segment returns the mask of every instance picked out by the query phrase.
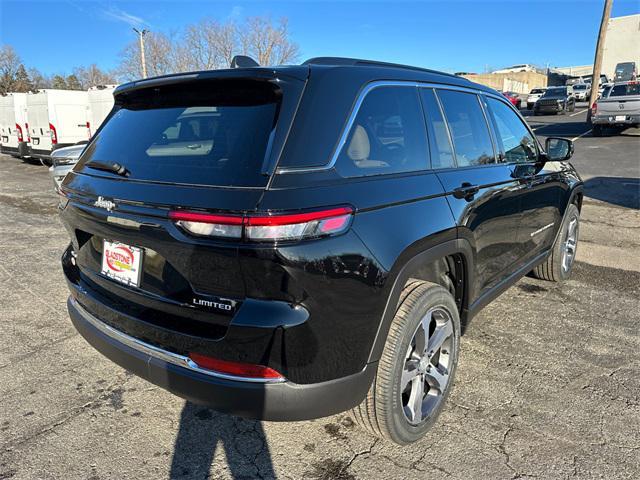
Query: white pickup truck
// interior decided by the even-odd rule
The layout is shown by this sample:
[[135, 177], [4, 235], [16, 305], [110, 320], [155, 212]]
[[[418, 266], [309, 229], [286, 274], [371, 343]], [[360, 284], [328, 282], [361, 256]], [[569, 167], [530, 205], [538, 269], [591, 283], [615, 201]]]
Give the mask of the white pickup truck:
[[605, 128], [610, 127], [619, 127], [640, 126], [640, 82], [632, 81], [615, 84], [606, 98], [602, 98], [593, 104], [591, 119], [592, 123], [592, 135], [597, 137], [602, 135]]

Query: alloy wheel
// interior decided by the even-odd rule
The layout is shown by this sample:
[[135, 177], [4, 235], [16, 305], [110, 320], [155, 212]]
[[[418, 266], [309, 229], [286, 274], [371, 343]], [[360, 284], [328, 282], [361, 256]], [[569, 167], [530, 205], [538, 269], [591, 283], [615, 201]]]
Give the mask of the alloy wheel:
[[402, 408], [406, 419], [413, 425], [418, 425], [428, 419], [441, 402], [449, 382], [452, 367], [454, 342], [454, 335], [452, 316], [443, 308], [437, 307], [428, 311], [417, 327], [406, 353], [401, 379], [400, 390]]
[[574, 261], [577, 247], [578, 237], [578, 218], [573, 217], [569, 223], [565, 240], [562, 247], [562, 268], [565, 273], [569, 271]]

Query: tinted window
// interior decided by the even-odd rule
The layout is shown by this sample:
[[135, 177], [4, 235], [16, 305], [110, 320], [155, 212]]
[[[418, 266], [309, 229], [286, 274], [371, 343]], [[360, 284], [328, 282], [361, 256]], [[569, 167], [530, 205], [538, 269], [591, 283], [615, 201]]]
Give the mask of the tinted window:
[[498, 144], [502, 147], [506, 162], [510, 163], [517, 162], [528, 162], [537, 160], [537, 153], [535, 140], [518, 116], [504, 103], [495, 99], [489, 98], [487, 101], [495, 121]]
[[453, 153], [446, 125], [442, 116], [441, 111], [432, 89], [422, 89], [421, 93], [424, 107], [429, 138], [431, 161], [431, 165], [433, 169], [443, 168], [447, 168], [455, 166]]
[[[278, 99], [269, 91], [260, 92], [259, 87], [235, 91], [231, 88], [203, 87], [200, 91], [196, 86], [192, 91], [142, 92], [129, 99], [125, 98], [83, 154], [82, 164], [92, 161], [119, 163], [127, 168], [132, 179], [139, 180], [226, 186], [266, 186], [267, 177], [261, 173], [271, 132], [274, 128], [278, 105]], [[113, 175], [103, 172], [83, 167], [84, 171], [96, 175]]]
[[424, 121], [416, 89], [404, 87], [379, 87], [367, 94], [359, 109], [338, 160], [338, 171], [345, 176], [355, 176], [394, 173], [420, 170], [428, 168], [428, 157]]
[[636, 95], [640, 95], [640, 83], [634, 83], [632, 84], [622, 84], [613, 86], [613, 87], [609, 95], [611, 97], [621, 96]]
[[473, 94], [447, 90], [439, 90], [438, 92], [453, 141], [458, 166], [480, 165], [494, 163], [494, 152], [487, 124], [477, 96]]

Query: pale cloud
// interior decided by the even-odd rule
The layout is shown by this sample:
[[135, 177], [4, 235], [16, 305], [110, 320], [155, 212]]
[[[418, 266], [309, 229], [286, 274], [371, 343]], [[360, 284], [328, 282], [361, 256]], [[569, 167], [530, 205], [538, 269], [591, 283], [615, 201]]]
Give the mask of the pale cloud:
[[142, 18], [131, 14], [121, 9], [114, 7], [110, 7], [110, 8], [103, 10], [103, 14], [107, 17], [113, 20], [122, 22], [127, 24], [133, 27], [139, 27], [144, 25], [148, 25], [148, 22]]
[[240, 18], [243, 14], [245, 9], [241, 6], [235, 5], [231, 10], [228, 16], [227, 17], [228, 20], [236, 20]]

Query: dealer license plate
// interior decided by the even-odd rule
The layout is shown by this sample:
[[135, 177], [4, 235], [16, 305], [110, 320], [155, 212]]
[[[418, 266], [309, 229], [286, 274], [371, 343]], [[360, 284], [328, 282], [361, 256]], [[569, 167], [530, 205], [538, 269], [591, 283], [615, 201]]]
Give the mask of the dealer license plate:
[[101, 273], [106, 276], [126, 285], [139, 286], [143, 252], [141, 248], [128, 245], [118, 242], [112, 242], [105, 240], [103, 244], [102, 266]]

